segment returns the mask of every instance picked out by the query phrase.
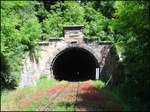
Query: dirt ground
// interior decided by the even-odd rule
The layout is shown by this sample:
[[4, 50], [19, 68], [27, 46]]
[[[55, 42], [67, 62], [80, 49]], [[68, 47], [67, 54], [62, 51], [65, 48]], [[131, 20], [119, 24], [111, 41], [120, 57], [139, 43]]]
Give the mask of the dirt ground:
[[[19, 103], [18, 108], [23, 108], [29, 105], [35, 100], [45, 95], [48, 95], [49, 99], [48, 103], [40, 107], [39, 110], [44, 111], [50, 110], [52, 109], [51, 105], [56, 103], [60, 101], [66, 101], [71, 103], [72, 104], [73, 104], [75, 112], [76, 111], [121, 111], [121, 107], [120, 106], [115, 100], [112, 96], [109, 96], [105, 94], [100, 90], [99, 90], [89, 81], [85, 81], [83, 82], [73, 82], [63, 83], [59, 83], [51, 88], [38, 92], [33, 94], [28, 98], [24, 99], [23, 101]], [[53, 110], [55, 110], [54, 107]]]

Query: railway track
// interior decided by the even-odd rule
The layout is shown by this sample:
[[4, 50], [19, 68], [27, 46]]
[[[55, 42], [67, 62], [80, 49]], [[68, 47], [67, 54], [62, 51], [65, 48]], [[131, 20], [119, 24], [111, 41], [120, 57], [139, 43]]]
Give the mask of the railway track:
[[76, 104], [79, 92], [79, 88], [80, 82], [68, 82], [63, 88], [54, 94], [50, 96], [49, 95], [48, 102], [49, 103], [40, 105], [38, 109], [36, 110], [41, 111], [53, 111], [56, 109], [52, 106], [57, 102], [62, 101], [68, 101], [74, 105], [74, 111], [76, 107]]
[[[60, 83], [52, 88], [44, 92], [48, 92], [46, 95], [46, 93], [41, 97], [42, 99], [37, 100], [38, 103], [38, 105], [35, 105], [39, 107], [35, 110], [37, 111], [58, 111], [59, 109], [63, 109], [63, 111], [66, 111], [71, 109], [73, 111], [94, 111], [113, 110], [121, 110], [121, 109], [120, 105], [115, 102], [118, 102], [114, 100], [113, 97], [106, 94], [105, 96], [102, 91], [98, 91], [89, 81], [85, 82], [74, 82]], [[28, 106], [31, 102], [32, 101], [36, 101], [36, 99], [38, 99], [38, 97], [32, 98], [31, 96], [31, 100], [25, 100], [26, 102], [23, 102], [23, 104], [27, 102], [28, 103]], [[41, 101], [39, 106], [39, 102], [38, 101]], [[40, 94], [36, 94], [37, 96]]]

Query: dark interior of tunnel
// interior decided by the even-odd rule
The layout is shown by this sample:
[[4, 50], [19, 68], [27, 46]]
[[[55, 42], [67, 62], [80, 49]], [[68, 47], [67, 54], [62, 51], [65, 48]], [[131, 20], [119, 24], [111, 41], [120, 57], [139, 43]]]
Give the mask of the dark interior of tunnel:
[[98, 66], [97, 62], [94, 56], [88, 51], [82, 48], [72, 47], [74, 48], [68, 48], [60, 53], [56, 56], [52, 67], [54, 76], [56, 80], [60, 80], [75, 81], [83, 81], [91, 79], [95, 79], [95, 75], [96, 69]]

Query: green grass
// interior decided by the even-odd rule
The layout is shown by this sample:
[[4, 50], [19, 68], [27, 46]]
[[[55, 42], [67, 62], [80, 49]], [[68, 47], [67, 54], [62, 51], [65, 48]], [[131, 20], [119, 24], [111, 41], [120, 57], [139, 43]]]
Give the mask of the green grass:
[[[122, 111], [131, 111], [135, 110], [133, 111], [138, 111], [138, 107], [141, 106], [137, 103], [139, 102], [132, 99], [134, 98], [131, 98], [131, 97], [124, 94], [119, 86], [117, 87], [110, 88], [106, 86], [105, 82], [104, 82], [100, 80], [91, 80], [92, 84], [104, 94], [108, 96], [112, 96], [120, 105], [122, 109]], [[133, 90], [129, 90], [127, 91], [131, 91]]]
[[[137, 98], [133, 96], [129, 94], [130, 95], [128, 95], [122, 91], [122, 88], [118, 87], [113, 88], [112, 90], [108, 89], [110, 90], [106, 90], [110, 92], [111, 90], [111, 93], [115, 98], [116, 99], [119, 101], [120, 105], [122, 105], [122, 110], [126, 112], [127, 111], [147, 111], [148, 107], [148, 105], [141, 104], [141, 102], [137, 99], [135, 99]], [[128, 89], [128, 92], [132, 92], [132, 90], [130, 89]]]
[[108, 88], [105, 83], [106, 82], [104, 82], [100, 80], [98, 80], [94, 81], [96, 80], [92, 81], [94, 80], [90, 81], [95, 85], [95, 87], [105, 94], [105, 95], [114, 97], [114, 98], [121, 106], [123, 110], [123, 111], [127, 111], [130, 110], [131, 107], [127, 104], [125, 100], [124, 101], [125, 96], [121, 96], [123, 95], [119, 92], [119, 89], [115, 88]]
[[46, 96], [41, 96], [43, 97], [39, 98], [31, 103], [31, 104], [20, 110], [21, 111], [36, 111], [34, 110], [39, 111], [39, 110], [42, 106], [42, 109], [45, 109], [45, 106], [48, 104], [50, 105], [47, 106], [46, 109], [49, 111], [74, 111], [74, 104], [71, 103], [67, 101], [52, 102], [50, 104], [49, 103], [49, 99], [48, 95], [44, 95]]
[[[42, 109], [42, 110], [45, 109], [45, 106], [46, 105], [48, 104], [49, 104], [46, 109], [49, 111], [74, 111], [74, 104], [71, 103], [67, 101], [61, 101], [61, 100], [59, 101], [51, 102], [50, 105], [49, 103], [49, 99], [50, 100], [48, 95], [45, 95], [41, 97], [36, 100], [35, 100], [30, 104], [26, 106], [26, 107], [19, 110], [20, 111], [40, 111], [39, 109], [43, 108]], [[67, 83], [67, 81], [61, 81], [61, 83]]]
[[19, 110], [20, 111], [33, 111], [37, 110], [42, 106], [48, 104], [48, 99], [49, 99], [48, 95], [45, 95], [35, 100], [29, 105], [24, 108]]
[[[1, 98], [1, 109], [2, 111], [7, 110], [7, 111], [12, 110], [16, 111], [18, 110], [17, 106], [19, 102], [20, 102], [24, 99], [29, 97], [30, 95], [34, 93], [51, 87], [57, 83], [59, 82], [55, 80], [47, 80], [47, 78], [43, 78], [38, 81], [36, 86], [32, 86], [23, 88], [16, 88], [18, 89], [11, 91], [7, 91], [9, 90], [2, 91]], [[132, 103], [134, 102], [130, 100], [132, 99], [128, 99], [128, 96], [123, 96], [121, 93], [119, 88], [115, 88], [111, 89], [106, 86], [105, 82], [104, 82], [100, 80], [91, 80], [91, 82], [96, 88], [100, 89], [101, 92], [106, 95], [111, 96], [116, 99], [116, 100], [121, 106], [124, 112], [125, 111], [134, 110], [134, 107], [137, 105]], [[72, 103], [65, 101], [58, 101], [60, 102], [56, 102], [48, 107], [48, 109], [49, 111], [54, 110], [59, 111], [63, 110], [64, 111], [74, 111], [74, 106]], [[38, 109], [39, 109], [40, 106], [43, 105], [47, 104], [48, 102], [49, 97], [46, 95], [43, 96], [34, 101], [30, 104], [24, 108], [19, 111], [34, 111]], [[62, 81], [60, 82], [67, 83], [66, 81]]]
[[[111, 93], [115, 98], [116, 99], [117, 99], [122, 107], [123, 111], [129, 111], [133, 110], [131, 107], [131, 106], [127, 100], [129, 100], [127, 96], [123, 96], [119, 91], [120, 90], [116, 88], [111, 90], [109, 89], [107, 89], [107, 92], [111, 92]], [[128, 102], [128, 103], [127, 104], [127, 102]]]
[[105, 87], [106, 86], [105, 82], [104, 82], [101, 80], [91, 80], [92, 84], [97, 88], [100, 89]]
[[59, 82], [55, 80], [48, 80], [47, 78], [43, 78], [38, 81], [36, 86], [32, 86], [23, 88], [18, 88], [15, 90], [11, 90], [13, 91], [6, 90], [2, 91], [1, 98], [1, 110], [17, 110], [17, 106], [19, 102], [32, 94], [40, 90], [44, 89], [49, 88]]
[[[53, 107], [53, 111], [74, 111], [74, 104], [71, 103], [66, 101], [61, 101], [56, 103], [51, 107]], [[50, 111], [50, 110], [49, 109], [49, 111]]]

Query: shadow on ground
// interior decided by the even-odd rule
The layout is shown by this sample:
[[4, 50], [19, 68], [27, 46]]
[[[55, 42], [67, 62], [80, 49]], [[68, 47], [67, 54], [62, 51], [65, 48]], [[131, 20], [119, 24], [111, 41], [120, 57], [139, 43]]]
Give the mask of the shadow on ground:
[[108, 94], [102, 89], [98, 89], [91, 84], [87, 82], [88, 83], [81, 83], [79, 88], [80, 90], [76, 103], [76, 111], [121, 111], [121, 107], [118, 102], [114, 99], [114, 97], [109, 94]]

